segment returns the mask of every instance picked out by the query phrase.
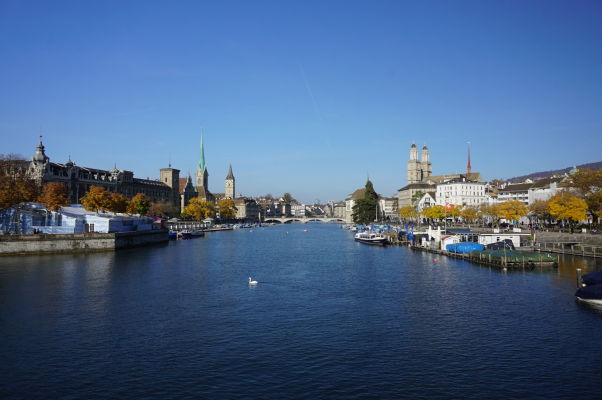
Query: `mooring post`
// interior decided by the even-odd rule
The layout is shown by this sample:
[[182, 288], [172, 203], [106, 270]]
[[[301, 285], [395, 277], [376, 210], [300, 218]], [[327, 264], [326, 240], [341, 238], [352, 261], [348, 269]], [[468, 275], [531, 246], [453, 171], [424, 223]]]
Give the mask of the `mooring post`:
[[580, 287], [581, 287], [582, 283], [582, 272], [581, 268], [577, 268], [576, 270], [577, 282], [577, 286]]

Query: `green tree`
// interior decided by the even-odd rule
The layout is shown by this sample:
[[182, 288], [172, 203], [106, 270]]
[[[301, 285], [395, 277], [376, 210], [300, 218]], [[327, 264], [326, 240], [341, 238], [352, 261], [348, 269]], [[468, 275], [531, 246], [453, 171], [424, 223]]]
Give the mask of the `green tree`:
[[376, 218], [376, 209], [378, 205], [378, 195], [374, 189], [371, 181], [367, 180], [365, 187], [363, 198], [357, 200], [353, 207], [352, 218], [355, 223], [366, 224], [373, 222]]
[[38, 200], [42, 204], [49, 210], [54, 211], [58, 210], [60, 207], [69, 205], [69, 199], [66, 186], [60, 182], [51, 182], [43, 185], [42, 192]]
[[80, 199], [82, 205], [86, 210], [98, 212], [100, 210], [107, 211], [111, 211], [112, 204], [110, 194], [104, 187], [96, 186], [91, 186], [88, 192]]
[[127, 209], [127, 213], [132, 214], [147, 215], [149, 208], [150, 210], [151, 203], [150, 198], [142, 193], [137, 193], [130, 201]]
[[221, 218], [226, 219], [231, 219], [236, 217], [237, 209], [233, 200], [231, 199], [223, 199], [218, 202], [217, 207]]
[[294, 199], [290, 193], [286, 192], [287, 193], [284, 193], [282, 198], [285, 203], [290, 203], [294, 201]]

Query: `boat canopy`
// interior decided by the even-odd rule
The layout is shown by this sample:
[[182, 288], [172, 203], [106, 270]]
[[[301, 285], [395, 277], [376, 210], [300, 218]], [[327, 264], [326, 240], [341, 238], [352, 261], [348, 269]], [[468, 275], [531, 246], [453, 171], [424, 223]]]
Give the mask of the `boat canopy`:
[[588, 300], [602, 300], [602, 285], [598, 284], [597, 285], [593, 285], [580, 288], [576, 291], [575, 295], [581, 299]]
[[582, 282], [587, 285], [594, 285], [601, 284], [602, 282], [602, 271], [597, 271], [582, 276]]

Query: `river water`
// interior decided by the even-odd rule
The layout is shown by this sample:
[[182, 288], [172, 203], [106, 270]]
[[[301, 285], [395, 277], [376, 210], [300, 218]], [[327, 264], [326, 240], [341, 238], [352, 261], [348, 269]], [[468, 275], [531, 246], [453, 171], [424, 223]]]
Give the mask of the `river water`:
[[[567, 257], [558, 269], [507, 273], [445, 257], [434, 263], [432, 254], [415, 252], [403, 247], [378, 248], [355, 243], [351, 234], [335, 225], [318, 223], [211, 233], [204, 238], [108, 253], [0, 258], [0, 397], [7, 399], [141, 399], [287, 399], [506, 398], [587, 399], [602, 398], [599, 382], [602, 371], [602, 311], [575, 302], [575, 268], [602, 269], [602, 261]], [[249, 275], [260, 282], [255, 288], [247, 285]]]

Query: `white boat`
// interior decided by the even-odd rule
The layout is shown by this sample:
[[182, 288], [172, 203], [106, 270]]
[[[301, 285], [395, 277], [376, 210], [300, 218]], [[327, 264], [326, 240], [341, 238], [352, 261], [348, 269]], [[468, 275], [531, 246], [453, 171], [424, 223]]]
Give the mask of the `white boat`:
[[387, 242], [387, 238], [383, 235], [379, 233], [371, 232], [359, 232], [361, 233], [356, 233], [354, 237], [356, 241], [367, 244], [372, 245], [384, 246]]

